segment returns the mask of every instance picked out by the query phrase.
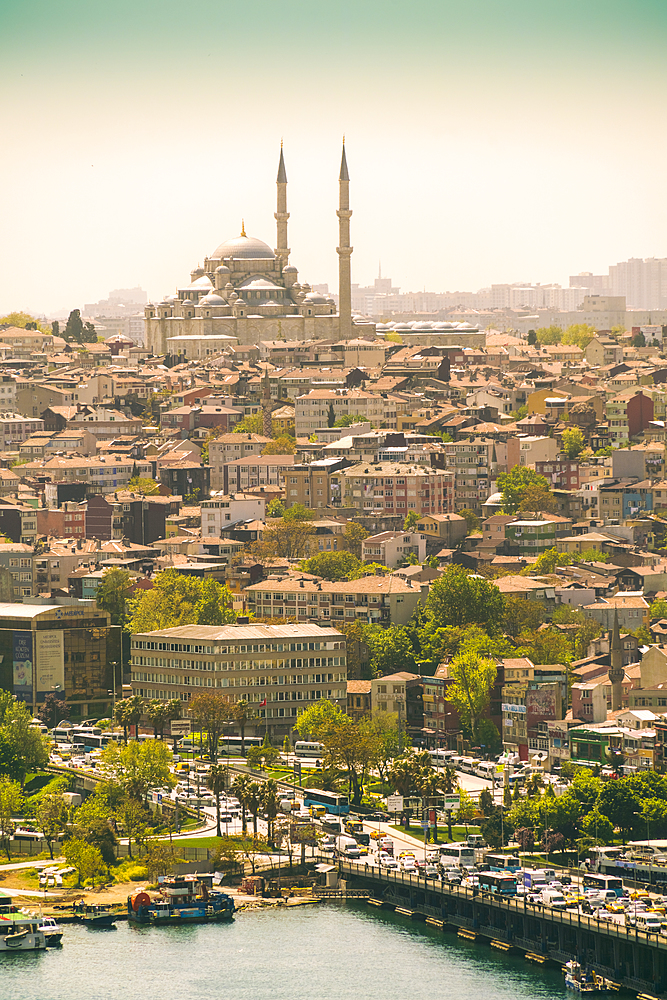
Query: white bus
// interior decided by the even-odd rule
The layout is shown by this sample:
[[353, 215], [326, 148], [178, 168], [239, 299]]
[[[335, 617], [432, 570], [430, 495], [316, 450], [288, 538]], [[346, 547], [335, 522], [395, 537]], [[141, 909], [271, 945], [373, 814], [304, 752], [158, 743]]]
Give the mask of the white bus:
[[294, 753], [296, 757], [311, 757], [322, 758], [325, 751], [324, 745], [318, 742], [296, 741], [294, 747]]
[[480, 762], [476, 759], [468, 757], [462, 757], [458, 766], [458, 769], [467, 773], [474, 774], [477, 766]]
[[451, 760], [454, 756], [454, 752], [450, 750], [438, 749], [428, 750], [428, 752], [431, 758], [433, 767], [438, 768], [444, 767], [451, 764]]
[[440, 854], [441, 858], [453, 858], [461, 867], [472, 867], [475, 863], [475, 849], [465, 844], [446, 844], [440, 846]]

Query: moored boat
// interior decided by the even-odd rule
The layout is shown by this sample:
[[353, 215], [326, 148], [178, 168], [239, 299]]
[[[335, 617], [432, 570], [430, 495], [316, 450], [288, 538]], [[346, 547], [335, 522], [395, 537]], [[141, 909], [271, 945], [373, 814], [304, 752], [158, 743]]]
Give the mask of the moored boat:
[[206, 885], [206, 881], [192, 876], [176, 876], [163, 879], [158, 897], [151, 897], [145, 889], [140, 889], [128, 896], [127, 903], [128, 920], [138, 924], [162, 926], [220, 922], [232, 920], [235, 908], [234, 901], [229, 895]]
[[47, 947], [52, 947], [60, 945], [64, 931], [63, 927], [58, 924], [53, 917], [40, 917], [39, 930], [44, 933]]
[[565, 978], [565, 986], [572, 991], [582, 993], [610, 993], [618, 990], [618, 986], [610, 981], [592, 971], [588, 972], [578, 962], [571, 960], [564, 966]]
[[112, 912], [108, 906], [99, 904], [94, 905], [80, 904], [74, 907], [74, 915], [76, 919], [90, 927], [97, 928], [108, 928], [113, 926], [117, 916]]
[[25, 913], [13, 904], [8, 897], [3, 897], [0, 901], [0, 952], [34, 951], [46, 949], [46, 939], [44, 933], [40, 930], [38, 917]]

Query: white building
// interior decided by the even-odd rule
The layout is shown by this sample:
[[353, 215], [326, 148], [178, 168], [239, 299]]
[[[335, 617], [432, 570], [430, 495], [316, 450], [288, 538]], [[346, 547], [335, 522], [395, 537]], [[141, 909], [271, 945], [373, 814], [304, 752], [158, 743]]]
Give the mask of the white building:
[[222, 528], [236, 521], [248, 519], [264, 520], [265, 516], [266, 500], [262, 497], [258, 497], [252, 494], [236, 493], [225, 496], [217, 495], [201, 503], [201, 522], [202, 538], [211, 537], [220, 537]]
[[426, 556], [426, 537], [418, 532], [396, 532], [386, 531], [366, 538], [362, 542], [362, 560], [368, 562], [377, 562], [394, 569], [402, 559], [411, 554], [416, 555], [419, 562], [423, 562]]

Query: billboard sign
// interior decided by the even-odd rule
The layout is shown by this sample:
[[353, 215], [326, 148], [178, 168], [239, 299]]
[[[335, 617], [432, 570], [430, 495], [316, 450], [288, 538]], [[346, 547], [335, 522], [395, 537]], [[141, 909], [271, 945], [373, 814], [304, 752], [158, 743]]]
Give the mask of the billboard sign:
[[403, 811], [404, 805], [404, 797], [399, 795], [391, 795], [387, 797], [387, 809], [389, 813], [398, 813]]
[[35, 633], [35, 649], [37, 700], [42, 702], [48, 693], [60, 691], [64, 697], [65, 682], [64, 675], [64, 634], [61, 629], [39, 631]]
[[177, 720], [171, 720], [170, 725], [170, 733], [172, 737], [177, 736], [186, 736], [190, 734], [192, 729], [192, 724], [190, 719], [179, 719]]
[[444, 797], [444, 807], [446, 811], [451, 811], [460, 808], [460, 794], [446, 794]]
[[33, 648], [31, 631], [13, 631], [13, 692], [18, 701], [32, 702], [33, 694]]

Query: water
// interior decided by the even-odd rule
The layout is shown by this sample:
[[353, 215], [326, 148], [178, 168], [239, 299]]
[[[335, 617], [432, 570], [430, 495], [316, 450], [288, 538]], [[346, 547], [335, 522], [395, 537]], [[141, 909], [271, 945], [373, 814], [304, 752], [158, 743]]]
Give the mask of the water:
[[316, 906], [241, 912], [231, 924], [194, 926], [187, 928], [138, 928], [122, 921], [115, 930], [93, 930], [77, 925], [67, 925], [62, 947], [44, 952], [0, 956], [0, 1000], [210, 1000], [214, 997], [241, 1000], [411, 1000], [452, 998], [470, 1000], [552, 1000], [566, 995], [561, 973], [532, 967], [520, 959], [493, 952], [486, 946], [463, 942], [454, 936], [385, 912], [369, 911], [363, 903], [329, 903]]

